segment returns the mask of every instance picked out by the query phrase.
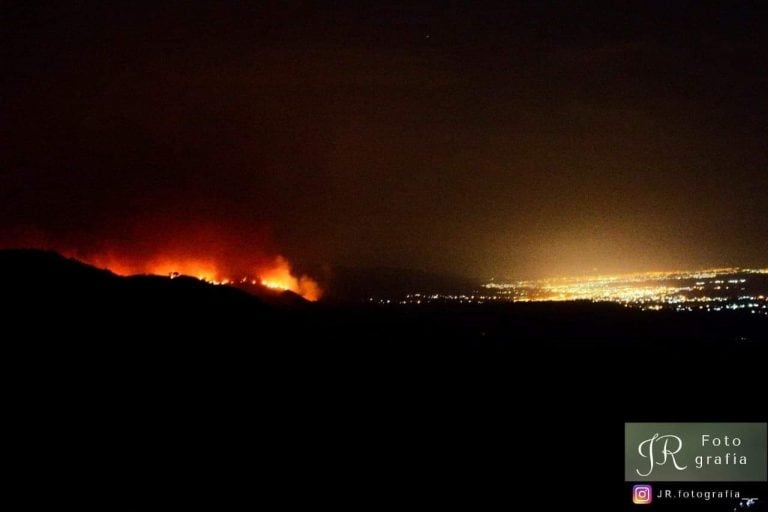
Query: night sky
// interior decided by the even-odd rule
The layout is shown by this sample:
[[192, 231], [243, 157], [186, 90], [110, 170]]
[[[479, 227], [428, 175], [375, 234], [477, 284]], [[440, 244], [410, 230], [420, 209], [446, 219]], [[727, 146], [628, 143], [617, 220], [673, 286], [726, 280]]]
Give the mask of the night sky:
[[83, 253], [147, 254], [174, 248], [241, 260], [281, 253], [304, 269], [390, 266], [478, 277], [517, 277], [734, 265], [768, 266], [768, 2], [525, 2], [261, 2], [1, 2], [0, 43], [3, 70], [0, 85], [0, 246], [36, 245]]

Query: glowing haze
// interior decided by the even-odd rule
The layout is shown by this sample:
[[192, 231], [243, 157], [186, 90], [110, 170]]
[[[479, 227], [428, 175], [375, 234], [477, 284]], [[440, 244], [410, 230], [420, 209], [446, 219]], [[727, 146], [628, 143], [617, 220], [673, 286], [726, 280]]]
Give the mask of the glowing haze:
[[[764, 69], [768, 69], [768, 27], [765, 2], [706, 2], [629, 2], [452, 2], [422, 1], [300, 2], [76, 2], [7, 2], [0, 20], [4, 78], [0, 83], [0, 239], [35, 229], [54, 239], [47, 247], [67, 249], [141, 272], [172, 269], [234, 279], [271, 269], [267, 281], [302, 290], [302, 268], [402, 268], [475, 277], [531, 278], [725, 266], [763, 268], [768, 262], [768, 96]], [[226, 246], [188, 232], [208, 222], [225, 231]], [[281, 269], [280, 254], [296, 268], [288, 273]]]

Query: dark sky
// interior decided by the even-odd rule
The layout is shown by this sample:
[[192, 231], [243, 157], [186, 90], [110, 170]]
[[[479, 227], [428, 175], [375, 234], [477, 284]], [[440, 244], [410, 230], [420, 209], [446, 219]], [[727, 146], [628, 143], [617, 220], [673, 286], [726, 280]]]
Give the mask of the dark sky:
[[282, 254], [304, 266], [394, 266], [474, 276], [530, 276], [725, 265], [768, 266], [768, 5], [764, 2], [486, 2], [161, 2], [1, 2], [0, 244], [39, 244], [90, 251], [152, 251], [172, 240], [206, 251], [206, 244]]

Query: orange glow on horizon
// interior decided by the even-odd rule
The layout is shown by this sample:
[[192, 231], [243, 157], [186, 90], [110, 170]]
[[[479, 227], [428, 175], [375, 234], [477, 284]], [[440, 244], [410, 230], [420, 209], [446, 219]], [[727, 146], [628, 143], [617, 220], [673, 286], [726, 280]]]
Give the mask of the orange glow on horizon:
[[215, 283], [223, 283], [229, 280], [224, 278], [219, 271], [217, 265], [213, 261], [201, 259], [176, 259], [160, 258], [149, 263], [146, 273], [158, 275], [169, 276], [175, 274], [184, 275], [194, 277], [204, 281]]

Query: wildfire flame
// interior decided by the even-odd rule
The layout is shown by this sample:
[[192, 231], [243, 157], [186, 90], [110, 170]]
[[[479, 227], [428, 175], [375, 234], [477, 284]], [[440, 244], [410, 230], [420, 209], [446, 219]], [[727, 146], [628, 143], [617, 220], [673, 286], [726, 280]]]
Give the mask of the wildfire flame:
[[131, 261], [110, 253], [86, 256], [70, 255], [96, 266], [107, 269], [118, 275], [152, 274], [173, 277], [184, 275], [193, 277], [215, 284], [245, 283], [258, 284], [276, 290], [288, 290], [297, 294], [310, 301], [318, 301], [322, 295], [322, 289], [316, 281], [307, 275], [295, 275], [288, 260], [282, 256], [277, 256], [270, 262], [256, 266], [251, 275], [232, 276], [227, 274], [223, 265], [213, 258], [177, 257], [166, 255], [155, 257], [140, 263]]
[[322, 292], [317, 282], [311, 278], [305, 275], [297, 277], [293, 275], [290, 265], [286, 259], [281, 256], [275, 257], [274, 266], [263, 271], [259, 274], [259, 278], [262, 285], [272, 289], [285, 290], [289, 290], [300, 295], [306, 299], [312, 301], [318, 300], [322, 294]]

